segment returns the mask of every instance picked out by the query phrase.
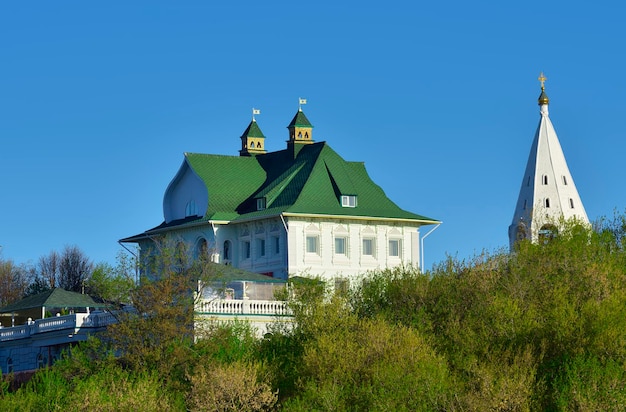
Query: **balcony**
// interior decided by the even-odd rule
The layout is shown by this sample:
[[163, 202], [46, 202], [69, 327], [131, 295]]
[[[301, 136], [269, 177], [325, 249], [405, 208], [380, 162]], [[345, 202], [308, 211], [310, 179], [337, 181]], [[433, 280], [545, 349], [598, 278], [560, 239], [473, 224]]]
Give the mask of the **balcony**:
[[229, 315], [241, 315], [252, 316], [256, 315], [273, 316], [290, 316], [292, 315], [285, 301], [265, 300], [237, 299], [202, 299], [196, 303], [195, 309], [196, 313], [202, 314]]

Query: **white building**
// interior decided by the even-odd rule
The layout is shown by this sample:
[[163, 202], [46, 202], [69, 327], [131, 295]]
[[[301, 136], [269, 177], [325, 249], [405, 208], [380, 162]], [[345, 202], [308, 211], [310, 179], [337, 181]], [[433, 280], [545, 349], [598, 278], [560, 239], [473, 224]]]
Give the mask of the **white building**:
[[286, 149], [269, 153], [265, 151], [265, 138], [254, 118], [241, 136], [241, 148], [238, 156], [185, 153], [182, 165], [165, 192], [163, 205], [164, 223], [143, 233], [120, 240], [139, 244], [142, 259], [155, 252], [154, 239], [167, 239], [189, 244], [195, 256], [208, 253], [212, 261], [286, 280], [289, 275], [319, 275], [329, 280], [347, 278], [366, 271], [402, 265], [420, 266], [420, 227], [439, 224], [437, 220], [415, 214], [401, 209], [386, 196], [383, 190], [370, 179], [362, 162], [347, 162], [325, 142], [313, 142], [313, 127], [300, 108], [288, 126], [289, 136]]
[[575, 218], [584, 223], [590, 223], [568, 167], [558, 138], [549, 116], [548, 108], [549, 102], [544, 83], [546, 79], [542, 73], [539, 78], [541, 85], [541, 93], [538, 100], [540, 108], [540, 121], [534, 138], [523, 179], [513, 219], [509, 229], [509, 238], [511, 249], [516, 241], [523, 239], [529, 239], [535, 243], [541, 236], [548, 236], [558, 230], [559, 222]]

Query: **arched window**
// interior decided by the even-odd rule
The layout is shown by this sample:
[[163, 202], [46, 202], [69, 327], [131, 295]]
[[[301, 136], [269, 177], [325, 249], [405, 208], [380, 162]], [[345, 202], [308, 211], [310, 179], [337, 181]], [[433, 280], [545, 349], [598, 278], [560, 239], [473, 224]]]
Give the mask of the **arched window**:
[[302, 137], [302, 133], [300, 132], [298, 132], [298, 139], [301, 139]]
[[546, 243], [552, 239], [558, 234], [558, 230], [557, 227], [551, 224], [546, 224], [541, 227], [538, 233], [539, 237], [539, 241], [545, 244]]
[[527, 235], [526, 225], [524, 223], [520, 222], [517, 227], [516, 230], [516, 238], [518, 241], [521, 240], [526, 239]]
[[547, 175], [543, 175], [542, 177], [542, 181], [543, 185], [548, 185], [548, 177]]
[[196, 259], [203, 260], [207, 260], [209, 257], [208, 243], [205, 238], [200, 238], [202, 239], [199, 239], [196, 245], [195, 251], [195, 255]]
[[545, 206], [546, 208], [550, 208], [550, 200], [551, 199], [547, 198], [545, 200]]
[[305, 139], [309, 139], [309, 137], [308, 132], [305, 132]]
[[251, 141], [250, 146], [250, 148], [254, 148], [254, 146], [255, 146], [253, 141]]
[[261, 143], [259, 142], [257, 142], [257, 148], [261, 148]]
[[37, 368], [40, 369], [46, 366], [44, 357], [43, 356], [40, 352], [37, 356]]
[[194, 200], [190, 200], [186, 205], [185, 214], [186, 217], [192, 216], [196, 216], [197, 214], [197, 209], [196, 204]]
[[223, 254], [224, 260], [230, 260], [231, 258], [231, 242], [228, 240], [226, 240], [223, 245]]

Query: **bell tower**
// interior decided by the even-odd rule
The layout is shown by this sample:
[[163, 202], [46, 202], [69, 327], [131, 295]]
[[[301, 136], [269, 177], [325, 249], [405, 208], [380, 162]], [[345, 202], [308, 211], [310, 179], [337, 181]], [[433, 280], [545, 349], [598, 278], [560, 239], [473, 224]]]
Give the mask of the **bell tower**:
[[512, 222], [509, 228], [509, 242], [512, 250], [516, 241], [527, 239], [536, 242], [545, 237], [549, 237], [559, 230], [558, 223], [575, 217], [582, 222], [588, 224], [588, 218], [568, 167], [557, 135], [549, 117], [548, 105], [549, 99], [545, 91], [545, 85], [546, 77], [541, 73], [538, 79], [541, 84], [541, 93], [538, 99], [540, 110], [540, 121], [531, 148], [522, 182], [516, 207]]

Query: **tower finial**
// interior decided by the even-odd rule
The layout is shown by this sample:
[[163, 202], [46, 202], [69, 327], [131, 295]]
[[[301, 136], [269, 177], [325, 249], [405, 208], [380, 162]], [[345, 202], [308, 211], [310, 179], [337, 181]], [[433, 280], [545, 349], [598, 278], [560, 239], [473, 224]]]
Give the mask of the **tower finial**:
[[543, 92], [545, 90], [545, 86], [544, 84], [547, 79], [544, 75], [543, 72], [541, 72], [538, 78], [541, 84], [541, 88]]
[[303, 104], [307, 104], [307, 99], [305, 98], [299, 98], [299, 111], [302, 111], [302, 106]]
[[256, 122], [255, 117], [255, 115], [259, 115], [260, 113], [260, 109], [258, 109], [252, 108], [252, 121], [255, 122]]
[[547, 106], [549, 103], [549, 99], [546, 93], [545, 92], [545, 82], [547, 79], [543, 73], [544, 72], [541, 72], [538, 78], [541, 84], [541, 93], [538, 100], [538, 104], [541, 106]]

